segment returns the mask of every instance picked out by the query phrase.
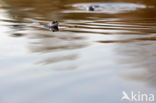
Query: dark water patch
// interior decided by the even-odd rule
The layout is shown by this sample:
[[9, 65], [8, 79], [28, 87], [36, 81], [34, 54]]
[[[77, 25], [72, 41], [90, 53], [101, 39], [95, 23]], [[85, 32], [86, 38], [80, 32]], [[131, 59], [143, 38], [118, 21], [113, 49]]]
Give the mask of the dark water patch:
[[16, 34], [12, 34], [11, 36], [16, 37], [21, 37], [25, 35], [22, 33], [14, 33]]
[[98, 41], [96, 42], [103, 43], [128, 43], [132, 42], [132, 43], [140, 41], [144, 42], [147, 41], [156, 41], [156, 37], [147, 37], [143, 38], [137, 38], [124, 40], [108, 40], [102, 41]]

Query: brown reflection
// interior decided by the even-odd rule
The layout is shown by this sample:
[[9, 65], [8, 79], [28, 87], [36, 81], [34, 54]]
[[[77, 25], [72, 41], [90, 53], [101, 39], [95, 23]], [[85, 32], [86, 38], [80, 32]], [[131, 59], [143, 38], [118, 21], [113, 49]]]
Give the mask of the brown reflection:
[[24, 22], [24, 18], [27, 18], [46, 19], [50, 20], [55, 19], [59, 20], [60, 17], [61, 19], [61, 15], [59, 16], [55, 16], [58, 15], [57, 10], [62, 9], [63, 5], [59, 5], [62, 3], [64, 4], [64, 1], [58, 0], [5, 0], [3, 1], [4, 3], [3, 8], [5, 8], [13, 19], [23, 22]]
[[96, 42], [103, 43], [127, 43], [131, 42], [144, 41], [156, 41], [156, 37], [146, 37], [142, 38], [136, 38], [132, 39], [120, 40], [108, 40], [102, 41], [98, 41]]
[[[53, 55], [46, 57], [45, 55], [44, 59], [43, 59], [36, 63], [43, 64], [47, 64], [58, 63], [66, 61], [71, 61], [71, 62], [79, 58], [79, 52], [73, 53], [69, 51], [83, 48], [89, 45], [88, 44], [86, 41], [86, 38], [79, 36], [73, 33], [60, 33], [62, 32], [51, 33], [50, 31], [44, 34], [40, 34], [40, 33], [29, 36], [30, 39], [34, 39], [32, 43], [28, 44], [30, 45], [29, 48], [32, 52], [39, 53], [49, 53]], [[58, 54], [55, 56], [55, 53], [60, 53], [58, 52], [63, 52], [60, 54]], [[69, 53], [66, 54], [66, 52], [70, 52]], [[65, 68], [69, 68], [71, 65], [68, 67]], [[34, 41], [38, 41], [36, 42], [34, 42]], [[76, 66], [74, 65], [73, 65], [74, 67]], [[54, 54], [52, 54], [53, 52]]]
[[60, 32], [58, 36], [56, 32], [55, 36], [54, 34], [47, 34], [43, 35], [45, 34], [31, 35], [31, 37], [29, 38], [34, 39], [38, 39], [37, 41], [39, 42], [32, 42], [30, 46], [30, 50], [33, 52], [50, 52], [55, 51], [66, 50], [79, 49], [87, 46], [89, 44], [84, 40], [86, 39], [82, 37], [69, 34], [62, 34], [62, 36]]
[[[3, 4], [3, 8], [7, 9], [11, 17], [12, 15], [12, 18], [19, 21], [23, 21], [23, 18], [33, 18], [43, 20], [54, 20], [52, 19], [62, 20], [62, 17], [68, 16], [66, 17], [69, 18], [69, 16], [70, 15], [70, 17], [76, 19], [85, 18], [83, 17], [93, 16], [93, 14], [78, 14], [71, 15], [69, 14], [68, 15], [59, 13], [59, 11], [61, 11], [69, 8], [65, 6], [68, 4], [71, 4], [83, 2], [92, 2], [89, 0], [0, 0], [4, 2]], [[93, 2], [130, 2], [143, 4], [147, 5], [151, 5], [156, 4], [156, 1], [154, 0], [146, 1], [148, 0], [97, 0]], [[155, 15], [147, 12], [146, 14], [146, 10], [145, 10], [143, 15], [145, 16], [148, 13], [148, 15]], [[100, 16], [99, 14], [95, 14], [95, 16]]]
[[78, 55], [76, 54], [72, 54], [70, 55], [65, 55], [64, 57], [64, 55], [53, 57], [48, 58], [38, 62], [40, 65], [40, 63], [49, 64], [59, 62], [65, 61], [69, 61], [74, 60], [78, 58]]
[[[122, 64], [126, 64], [129, 66], [122, 71], [125, 71], [123, 75], [124, 75], [125, 79], [136, 81], [142, 81], [153, 86], [154, 87], [156, 87], [156, 76], [155, 78], [156, 72], [156, 68], [155, 70], [156, 64], [156, 51], [155, 53], [156, 47], [155, 42], [149, 41], [147, 42], [145, 41], [141, 43], [140, 42], [136, 43], [129, 44], [119, 45], [118, 44], [117, 49], [114, 50], [116, 51], [118, 55], [121, 55], [125, 58], [119, 59], [118, 58], [118, 62]], [[127, 70], [127, 74], [126, 72]]]

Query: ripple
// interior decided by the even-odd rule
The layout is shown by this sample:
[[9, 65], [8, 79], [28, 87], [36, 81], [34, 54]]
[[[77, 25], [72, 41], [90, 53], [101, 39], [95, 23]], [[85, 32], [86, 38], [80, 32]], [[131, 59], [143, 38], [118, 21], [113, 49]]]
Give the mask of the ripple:
[[[147, 6], [142, 4], [129, 3], [109, 2], [98, 2], [94, 3], [81, 3], [70, 5], [67, 6], [73, 7], [73, 10], [67, 10], [62, 12], [65, 13], [106, 13], [110, 14], [121, 13], [132, 11], [134, 11], [138, 9], [142, 9], [147, 8]], [[90, 11], [88, 10], [89, 6], [93, 6], [95, 10], [96, 11]]]
[[[86, 33], [95, 35], [96, 34], [111, 35], [109, 34], [116, 35], [146, 35], [146, 33], [154, 33], [156, 32], [154, 28], [155, 22], [155, 21], [151, 19], [147, 20], [149, 23], [149, 21], [153, 21], [154, 22], [149, 24], [147, 23], [143, 23], [141, 19], [140, 21], [137, 19], [133, 18], [126, 20], [124, 18], [120, 19], [116, 19], [116, 20], [109, 18], [103, 18], [105, 19], [99, 18], [101, 19], [100, 21], [92, 19], [93, 20], [77, 20], [73, 21], [73, 20], [64, 21], [61, 26], [61, 31], [64, 32], [82, 33]], [[133, 22], [133, 21], [137, 21], [138, 22]]]

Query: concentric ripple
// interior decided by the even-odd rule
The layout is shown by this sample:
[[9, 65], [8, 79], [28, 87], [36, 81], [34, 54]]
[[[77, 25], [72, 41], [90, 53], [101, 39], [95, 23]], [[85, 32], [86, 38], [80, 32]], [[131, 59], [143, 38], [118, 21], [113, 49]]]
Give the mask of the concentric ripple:
[[132, 11], [134, 11], [138, 9], [142, 9], [147, 8], [147, 6], [142, 4], [129, 3], [109, 2], [98, 2], [94, 3], [80, 3], [69, 5], [67, 5], [74, 8], [74, 10], [67, 10], [62, 12], [67, 13], [93, 13], [93, 11], [89, 11], [88, 9], [90, 6], [94, 7], [95, 11], [94, 9], [94, 13], [109, 13], [107, 14], [122, 13]]

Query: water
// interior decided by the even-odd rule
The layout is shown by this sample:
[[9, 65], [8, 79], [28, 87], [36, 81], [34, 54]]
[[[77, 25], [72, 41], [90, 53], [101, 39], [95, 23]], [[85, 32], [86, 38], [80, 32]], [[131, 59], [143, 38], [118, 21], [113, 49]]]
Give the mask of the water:
[[[127, 103], [127, 101], [121, 101], [122, 91], [130, 92], [131, 91], [156, 94], [156, 78], [155, 76], [156, 72], [155, 68], [156, 54], [156, 46], [155, 42], [156, 38], [156, 17], [155, 6], [156, 2], [151, 0], [151, 1], [120, 0], [117, 2], [112, 1], [108, 2], [97, 0], [91, 3], [87, 0], [38, 0], [0, 0], [0, 62], [0, 102], [3, 103], [107, 103]], [[53, 32], [43, 27], [44, 24], [47, 24], [53, 20], [56, 20], [60, 22], [60, 32]], [[87, 8], [90, 4], [96, 5], [100, 4], [100, 9], [96, 9], [96, 11], [88, 11]]]

